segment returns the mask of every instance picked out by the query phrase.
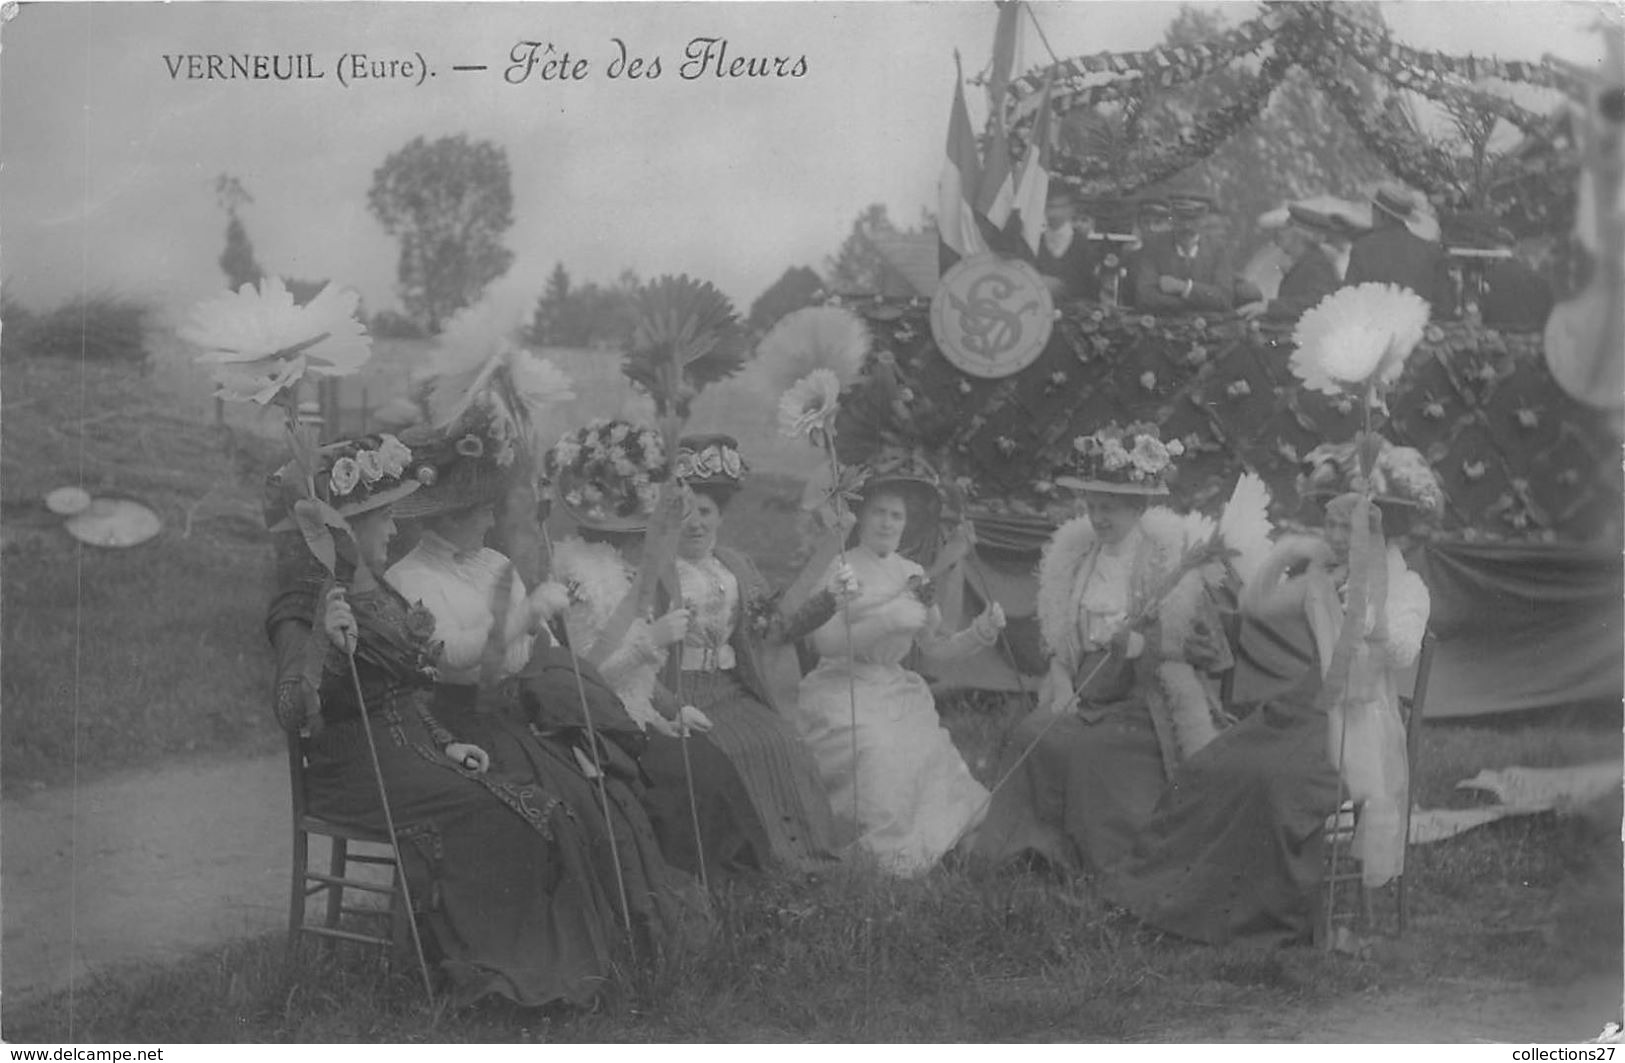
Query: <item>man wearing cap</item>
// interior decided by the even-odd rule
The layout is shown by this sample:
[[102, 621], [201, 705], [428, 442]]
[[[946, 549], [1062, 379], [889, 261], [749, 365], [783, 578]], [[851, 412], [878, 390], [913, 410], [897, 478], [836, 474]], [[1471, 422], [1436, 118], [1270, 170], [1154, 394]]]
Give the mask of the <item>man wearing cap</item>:
[[1451, 317], [1455, 311], [1455, 300], [1446, 257], [1439, 245], [1423, 238], [1412, 229], [1422, 223], [1417, 203], [1409, 191], [1401, 187], [1387, 185], [1378, 189], [1373, 199], [1373, 231], [1353, 241], [1344, 286], [1351, 286], [1363, 283], [1387, 283], [1406, 287], [1429, 301], [1435, 318]]
[[1040, 240], [1035, 259], [1036, 267], [1057, 298], [1069, 300], [1081, 299], [1094, 300], [1098, 298], [1095, 257], [1087, 238], [1087, 221], [1082, 232], [1076, 217], [1076, 204], [1071, 191], [1063, 186], [1052, 186], [1046, 203], [1045, 214], [1046, 226]]
[[1247, 318], [1261, 316], [1273, 320], [1294, 320], [1341, 286], [1352, 237], [1358, 231], [1354, 223], [1341, 213], [1314, 209], [1295, 203], [1287, 206], [1283, 212], [1273, 211], [1260, 218], [1261, 226], [1276, 229], [1276, 242], [1292, 263], [1283, 277], [1275, 299], [1250, 303], [1239, 310]]
[[1196, 190], [1182, 190], [1168, 196], [1173, 228], [1168, 233], [1149, 235], [1140, 253], [1133, 281], [1137, 308], [1162, 313], [1230, 310], [1234, 303], [1236, 274], [1228, 250], [1203, 233], [1200, 225], [1211, 209], [1212, 198]]

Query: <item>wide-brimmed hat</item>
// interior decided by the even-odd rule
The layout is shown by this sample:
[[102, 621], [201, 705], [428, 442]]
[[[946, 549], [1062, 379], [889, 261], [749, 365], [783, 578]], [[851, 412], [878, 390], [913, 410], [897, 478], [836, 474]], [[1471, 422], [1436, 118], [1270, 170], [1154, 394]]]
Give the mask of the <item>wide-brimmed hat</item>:
[[1136, 201], [1135, 208], [1137, 215], [1143, 218], [1168, 218], [1171, 212], [1168, 200], [1161, 196], [1145, 196]]
[[739, 452], [737, 439], [725, 434], [710, 434], [684, 437], [679, 442], [673, 465], [674, 476], [691, 487], [737, 489], [750, 468]]
[[545, 457], [556, 503], [580, 527], [603, 532], [638, 532], [646, 529], [658, 501], [660, 484], [668, 478], [664, 441], [657, 430], [622, 420], [596, 420], [581, 429], [565, 434]]
[[1079, 492], [1154, 497], [1164, 496], [1169, 493], [1167, 481], [1173, 470], [1173, 461], [1185, 452], [1179, 440], [1162, 441], [1157, 426], [1140, 421], [1121, 428], [1114, 422], [1094, 434], [1075, 438], [1068, 471], [1054, 480], [1058, 486]]
[[1404, 223], [1409, 223], [1415, 220], [1420, 208], [1415, 196], [1407, 189], [1399, 185], [1386, 184], [1378, 187], [1372, 197], [1372, 205], [1378, 210]]
[[416, 427], [402, 431], [401, 440], [411, 445], [416, 462], [425, 471], [422, 489], [396, 507], [395, 516], [405, 520], [419, 520], [498, 503], [510, 486], [517, 453], [517, 441], [508, 437], [501, 422], [491, 416], [489, 407], [473, 405], [455, 423], [443, 429]]
[[1342, 214], [1298, 204], [1290, 204], [1287, 209], [1289, 223], [1313, 234], [1336, 239], [1351, 239], [1363, 231], [1357, 224]]
[[1204, 182], [1192, 178], [1186, 178], [1166, 186], [1164, 192], [1169, 209], [1174, 217], [1190, 219], [1203, 217], [1213, 209], [1216, 200]]
[[[433, 480], [433, 473], [416, 460], [410, 447], [394, 435], [386, 433], [330, 443], [317, 451], [318, 467], [312, 479], [316, 497], [347, 519], [403, 501], [421, 488], [425, 479]], [[305, 473], [296, 462], [289, 462], [272, 475], [272, 485], [287, 488], [282, 493], [290, 505], [305, 494], [303, 479]], [[290, 512], [270, 525], [271, 532], [291, 531], [297, 526]]]

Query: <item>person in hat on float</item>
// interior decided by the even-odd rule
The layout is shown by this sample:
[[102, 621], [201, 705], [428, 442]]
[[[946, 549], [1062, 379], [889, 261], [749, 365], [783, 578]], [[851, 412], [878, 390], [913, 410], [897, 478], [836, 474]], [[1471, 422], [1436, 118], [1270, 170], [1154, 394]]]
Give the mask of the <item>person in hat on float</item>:
[[[277, 711], [283, 726], [301, 735], [307, 807], [325, 820], [380, 832], [387, 826], [379, 801], [380, 779], [388, 799], [404, 865], [455, 1004], [497, 994], [523, 1006], [594, 1002], [625, 958], [618, 947], [624, 936], [614, 871], [599, 855], [610, 850], [594, 789], [567, 756], [544, 769], [488, 740], [496, 733], [469, 734], [437, 710], [434, 688], [440, 636], [434, 616], [396, 592], [382, 576], [395, 526], [393, 508], [433, 477], [400, 439], [386, 434], [323, 447], [313, 487], [348, 523], [348, 533], [335, 534], [336, 586], [318, 603], [327, 572], [307, 549], [302, 571], [293, 566], [293, 540], [305, 541], [290, 517], [277, 522], [280, 590], [271, 603], [266, 626], [278, 651]], [[625, 786], [613, 782], [615, 830], [620, 852], [643, 850], [647, 860], [623, 859], [628, 900], [644, 944], [673, 944], [683, 922], [682, 879], [660, 861], [646, 821]], [[303, 472], [290, 465], [272, 481], [286, 506], [303, 493]], [[364, 711], [375, 735], [377, 777], [362, 728]], [[361, 702], [345, 658], [353, 654]]]
[[1443, 225], [1445, 241], [1449, 247], [1511, 252], [1511, 256], [1494, 260], [1482, 271], [1481, 290], [1470, 300], [1478, 305], [1481, 323], [1488, 327], [1514, 331], [1540, 331], [1555, 305], [1552, 284], [1529, 264], [1529, 259], [1537, 257], [1543, 236], [1519, 242], [1494, 214], [1487, 212], [1464, 212], [1446, 218]]
[[1328, 712], [1322, 682], [1343, 627], [1352, 523], [1361, 495], [1346, 491], [1327, 500], [1322, 536], [1289, 536], [1279, 541], [1241, 595], [1230, 702], [1245, 716], [1180, 768], [1167, 795], [1136, 839], [1133, 851], [1102, 883], [1102, 896], [1160, 930], [1215, 945], [1241, 942], [1261, 946], [1308, 942], [1320, 930], [1324, 866], [1324, 825], [1340, 801], [1337, 763], [1343, 763], [1344, 791], [1362, 807], [1354, 845], [1366, 886], [1375, 888], [1402, 872], [1405, 843], [1404, 811], [1409, 799], [1404, 733], [1391, 680], [1395, 671], [1410, 666], [1419, 652], [1429, 610], [1427, 588], [1405, 565], [1397, 546], [1382, 544], [1384, 525], [1410, 503], [1386, 496], [1370, 508], [1370, 533], [1385, 592], [1367, 595], [1370, 614], [1351, 660], [1347, 697]]
[[1133, 231], [1135, 239], [1123, 248], [1124, 269], [1118, 291], [1119, 306], [1134, 307], [1136, 303], [1136, 291], [1141, 264], [1141, 254], [1147, 241], [1156, 235], [1169, 233], [1172, 223], [1171, 214], [1166, 198], [1159, 196], [1147, 196], [1136, 201]]
[[[711, 739], [712, 721], [692, 704], [681, 702], [664, 682], [673, 652], [685, 643], [695, 612], [676, 600], [663, 577], [673, 563], [692, 501], [668, 479], [665, 445], [658, 431], [626, 421], [601, 419], [563, 437], [545, 457], [557, 510], [575, 525], [577, 534], [555, 543], [549, 579], [567, 600], [563, 617], [568, 644], [612, 689], [645, 736], [639, 764], [650, 783], [641, 796], [666, 859], [679, 869], [711, 879], [762, 869], [772, 863], [773, 848], [757, 807], [731, 758]], [[640, 590], [652, 579], [662, 580], [652, 595], [640, 601]], [[692, 779], [695, 808], [690, 808], [689, 785]]]
[[1412, 228], [1422, 225], [1424, 220], [1416, 197], [1402, 186], [1385, 185], [1378, 188], [1372, 199], [1372, 230], [1352, 242], [1344, 286], [1372, 283], [1394, 284], [1409, 289], [1430, 302], [1434, 319], [1450, 318], [1455, 312], [1454, 288], [1446, 256], [1438, 243], [1419, 236]]
[[1228, 248], [1202, 230], [1214, 204], [1211, 196], [1193, 186], [1181, 186], [1167, 196], [1173, 225], [1168, 233], [1149, 236], [1139, 254], [1135, 274], [1135, 305], [1139, 309], [1156, 313], [1180, 313], [1230, 310], [1235, 302], [1236, 274]]
[[1361, 231], [1347, 213], [1334, 209], [1317, 209], [1295, 202], [1279, 211], [1269, 212], [1260, 219], [1260, 226], [1275, 231], [1276, 241], [1291, 262], [1274, 299], [1250, 303], [1239, 310], [1242, 315], [1280, 321], [1294, 320], [1340, 288], [1352, 241]]
[[[734, 437], [720, 434], [688, 437], [680, 441], [674, 473], [694, 494], [677, 546], [676, 567], [682, 602], [691, 617], [681, 646], [672, 648], [675, 673], [668, 667], [665, 686], [712, 722], [708, 737], [732, 760], [766, 829], [776, 863], [792, 869], [809, 869], [837, 858], [839, 845], [828, 799], [816, 765], [788, 720], [790, 704], [775, 704], [771, 673], [774, 655], [786, 657], [796, 677], [793, 642], [819, 627], [835, 613], [842, 599], [832, 592], [815, 595], [792, 616], [780, 615], [777, 597], [747, 555], [717, 542], [728, 506], [741, 487], [747, 468]], [[826, 561], [835, 555], [831, 547], [822, 553]], [[840, 583], [848, 598], [850, 579]]]
[[1090, 244], [1087, 220], [1081, 225], [1078, 220], [1074, 193], [1064, 185], [1051, 184], [1045, 208], [1045, 226], [1035, 258], [1035, 267], [1045, 278], [1057, 300], [1095, 300], [1098, 295], [1098, 281], [1096, 275], [1096, 257]]
[[1180, 568], [1185, 534], [1182, 516], [1152, 503], [1168, 495], [1167, 478], [1183, 449], [1177, 441], [1162, 442], [1154, 425], [1111, 426], [1074, 441], [1073, 469], [1055, 482], [1076, 493], [1081, 514], [1059, 528], [1041, 555], [1037, 616], [1051, 659], [1036, 709], [1011, 732], [996, 777], [1005, 779], [975, 840], [975, 856], [996, 866], [1036, 859], [1061, 874], [1099, 874], [1127, 855], [1178, 764], [1216, 734], [1217, 697], [1202, 677], [1229, 664], [1220, 648], [1202, 650], [1194, 636], [1221, 631], [1220, 605], [1204, 592], [1192, 607], [1162, 610], [1156, 624], [1144, 623]]
[[[901, 662], [917, 646], [928, 660], [949, 660], [975, 648], [993, 646], [1004, 623], [1003, 610], [994, 602], [966, 630], [946, 635], [940, 632], [941, 617], [922, 566], [905, 555], [933, 537], [942, 503], [937, 475], [921, 462], [899, 456], [872, 465], [862, 490], [857, 523], [845, 557], [861, 588], [859, 595], [811, 635], [819, 663], [801, 682], [794, 717], [798, 730], [820, 768], [836, 818], [852, 826], [860, 848], [888, 873], [905, 876], [927, 872], [967, 834], [986, 810], [987, 791], [975, 780], [940, 721], [928, 683]], [[832, 588], [839, 578], [840, 559], [827, 566], [821, 585]]]

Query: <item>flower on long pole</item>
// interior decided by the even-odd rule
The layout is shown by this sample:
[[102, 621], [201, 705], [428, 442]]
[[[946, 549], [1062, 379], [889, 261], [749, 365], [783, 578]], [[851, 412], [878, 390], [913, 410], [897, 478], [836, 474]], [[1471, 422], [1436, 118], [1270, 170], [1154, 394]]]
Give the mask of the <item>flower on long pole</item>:
[[[832, 509], [839, 535], [840, 517], [848, 511], [846, 486], [857, 486], [843, 475], [835, 444], [835, 423], [839, 410], [840, 382], [835, 373], [827, 368], [818, 368], [799, 380], [782, 394], [779, 404], [780, 433], [789, 438], [803, 438], [823, 449], [828, 461], [830, 476], [830, 489], [825, 499]], [[852, 741], [854, 825], [861, 832], [861, 805], [859, 799], [857, 720], [857, 704], [855, 674], [848, 668], [850, 727]], [[854, 658], [849, 603], [842, 597], [842, 613], [848, 659]], [[845, 568], [845, 540], [838, 547], [839, 563]]]
[[[316, 430], [299, 419], [299, 392], [306, 376], [334, 378], [353, 375], [371, 358], [371, 337], [356, 316], [359, 294], [330, 283], [305, 305], [298, 305], [281, 279], [273, 276], [197, 304], [177, 335], [203, 352], [194, 361], [211, 368], [217, 397], [227, 401], [280, 407], [285, 415], [287, 444], [301, 475], [303, 494], [293, 503], [293, 515], [308, 546], [330, 573], [334, 568], [331, 530], [349, 531], [347, 522], [334, 508], [318, 498], [314, 483], [320, 464]], [[335, 487], [353, 486], [370, 472], [352, 460], [331, 470]]]

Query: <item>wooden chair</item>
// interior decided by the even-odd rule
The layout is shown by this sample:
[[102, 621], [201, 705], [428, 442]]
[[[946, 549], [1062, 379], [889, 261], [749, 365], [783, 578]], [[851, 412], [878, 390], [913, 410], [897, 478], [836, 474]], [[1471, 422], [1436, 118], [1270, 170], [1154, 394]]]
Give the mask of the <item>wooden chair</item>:
[[[1348, 922], [1354, 919], [1356, 910], [1338, 913], [1338, 896], [1348, 891], [1340, 888], [1352, 882], [1358, 895], [1358, 914], [1368, 926], [1373, 917], [1370, 893], [1364, 886], [1360, 861], [1350, 852], [1361, 809], [1346, 802], [1328, 822], [1325, 835], [1326, 867], [1321, 925], [1323, 946], [1330, 948], [1335, 944], [1333, 928], [1339, 921]], [[1425, 631], [1419, 652], [1412, 694], [1400, 697], [1400, 708], [1406, 732], [1406, 751], [1410, 795], [1414, 797], [1417, 782], [1421, 733], [1435, 641], [1432, 631]], [[1404, 869], [1394, 881], [1396, 904], [1396, 934], [1404, 934], [1409, 915]], [[1407, 841], [1407, 856], [1411, 812], [1414, 801], [1408, 799], [1402, 814]]]
[[[404, 892], [400, 887], [393, 848], [386, 833], [336, 824], [308, 812], [304, 779], [305, 761], [298, 735], [287, 735], [292, 806], [293, 848], [287, 949], [291, 958], [303, 933], [327, 942], [341, 940], [384, 948], [386, 955], [409, 948], [409, 927]], [[332, 846], [327, 872], [312, 870], [309, 865], [310, 836], [325, 836]], [[344, 904], [346, 889], [388, 896], [388, 906], [360, 906]], [[339, 926], [344, 915], [372, 924], [388, 921], [387, 936]], [[350, 865], [389, 867], [388, 885], [354, 875]], [[310, 897], [326, 892], [325, 908], [318, 922], [310, 922], [307, 910]], [[350, 852], [351, 843], [381, 846], [388, 852], [377, 854]]]

